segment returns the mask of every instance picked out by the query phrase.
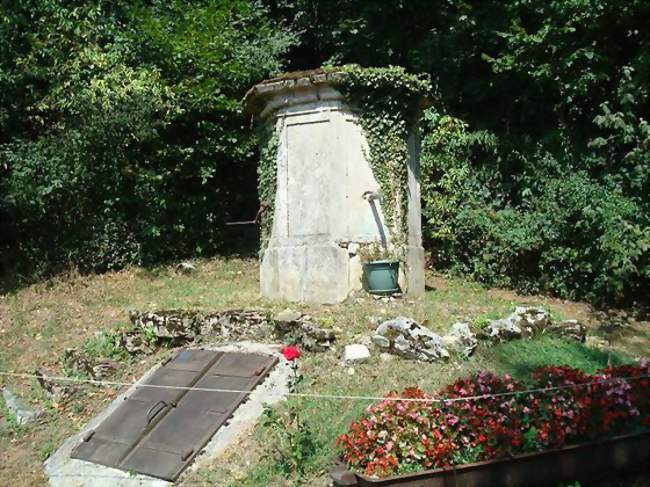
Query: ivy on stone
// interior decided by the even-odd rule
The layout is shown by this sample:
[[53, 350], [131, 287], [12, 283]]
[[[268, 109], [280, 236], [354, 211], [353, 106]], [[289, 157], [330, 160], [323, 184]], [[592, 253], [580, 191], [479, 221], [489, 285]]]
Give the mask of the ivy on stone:
[[349, 102], [359, 115], [359, 122], [364, 132], [368, 145], [368, 160], [380, 187], [382, 208], [386, 222], [393, 233], [393, 243], [399, 246], [406, 242], [408, 166], [409, 151], [408, 144], [412, 128], [416, 123], [419, 116], [423, 97], [431, 93], [432, 88], [429, 76], [424, 74], [410, 74], [400, 67], [392, 66], [381, 68], [366, 68], [356, 65], [348, 65], [341, 67], [326, 69], [345, 74], [341, 77], [340, 87]]
[[266, 208], [261, 215], [260, 226], [260, 256], [265, 251], [272, 232], [275, 198], [277, 187], [276, 177], [277, 173], [277, 157], [279, 145], [279, 138], [278, 131], [275, 126], [269, 124], [265, 124], [261, 127], [259, 136], [260, 144], [260, 161], [258, 167], [258, 191], [260, 203]]

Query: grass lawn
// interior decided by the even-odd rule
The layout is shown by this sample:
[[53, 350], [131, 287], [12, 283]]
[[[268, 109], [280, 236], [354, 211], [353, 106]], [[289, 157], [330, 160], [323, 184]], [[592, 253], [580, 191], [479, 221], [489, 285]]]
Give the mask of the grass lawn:
[[[488, 290], [472, 283], [429, 275], [427, 295], [417, 300], [401, 299], [387, 304], [368, 297], [359, 302], [325, 306], [290, 305], [294, 309], [310, 314], [316, 322], [341, 329], [338, 347], [326, 353], [305, 353], [301, 359], [302, 380], [299, 392], [365, 395], [376, 395], [414, 385], [433, 391], [459, 377], [480, 369], [509, 372], [523, 379], [537, 366], [545, 364], [568, 364], [591, 371], [612, 363], [650, 355], [650, 323], [632, 320], [623, 326], [611, 327], [602, 313], [596, 313], [589, 305], [537, 296], [520, 296], [505, 290]], [[32, 372], [39, 366], [57, 367], [66, 347], [79, 347], [89, 342], [97, 332], [126, 324], [130, 309], [147, 310], [176, 308], [209, 310], [260, 309], [275, 313], [288, 305], [263, 299], [258, 295], [258, 263], [251, 259], [214, 259], [198, 262], [196, 271], [188, 276], [176, 271], [173, 265], [147, 270], [138, 268], [97, 276], [68, 276], [0, 295], [0, 371]], [[470, 360], [455, 358], [444, 364], [424, 364], [397, 359], [384, 360], [375, 352], [368, 363], [349, 368], [338, 364], [343, 345], [367, 338], [372, 331], [371, 317], [387, 318], [404, 315], [422, 322], [434, 330], [445, 331], [455, 320], [504, 316], [517, 304], [544, 305], [557, 318], [575, 318], [588, 325], [590, 333], [610, 342], [605, 349], [590, 348], [573, 342], [550, 338], [512, 342], [494, 347], [481, 346]], [[120, 391], [86, 386], [66, 405], [53, 404], [31, 380], [0, 379], [22, 397], [44, 411], [41, 422], [27, 428], [15, 427], [0, 399], [0, 416], [9, 416], [7, 425], [0, 432], [0, 485], [45, 485], [42, 462], [65, 438], [79, 429]], [[182, 477], [182, 485], [296, 485], [295, 472], [285, 479], [286, 466], [274, 448], [284, 439], [275, 429], [259, 424], [222, 458], [213, 465]], [[289, 412], [293, 410], [310, 434], [309, 456], [304, 463], [304, 482], [309, 485], [324, 485], [333, 450], [333, 441], [369, 403], [365, 401], [293, 399], [276, 408], [280, 418], [289, 422]], [[116, 378], [131, 381], [170, 351], [161, 350], [154, 354], [131, 360]]]

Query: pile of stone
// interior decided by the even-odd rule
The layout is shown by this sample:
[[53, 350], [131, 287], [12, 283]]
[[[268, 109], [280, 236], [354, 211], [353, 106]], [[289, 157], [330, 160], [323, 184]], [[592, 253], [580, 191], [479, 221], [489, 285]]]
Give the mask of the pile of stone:
[[296, 344], [308, 351], [324, 351], [331, 348], [336, 338], [334, 330], [320, 327], [313, 323], [310, 317], [299, 312], [287, 309], [273, 316], [273, 326], [275, 335], [282, 340]]
[[114, 372], [124, 366], [124, 363], [107, 358], [100, 357], [98, 358], [92, 357], [77, 348], [68, 348], [64, 350], [63, 365], [68, 375], [79, 375], [89, 377], [93, 379], [103, 379], [112, 376]]
[[405, 358], [430, 362], [448, 359], [450, 355], [448, 350], [444, 347], [442, 337], [409, 318], [399, 317], [384, 322], [377, 328], [372, 339], [373, 343], [383, 350], [392, 353], [399, 355]]
[[455, 322], [446, 335], [441, 336], [409, 318], [401, 317], [382, 322], [376, 329], [372, 341], [381, 351], [398, 355], [408, 359], [430, 362], [447, 360], [452, 352], [463, 357], [469, 357], [476, 349], [480, 340], [502, 342], [522, 338], [531, 338], [536, 335], [549, 334], [568, 337], [581, 342], [585, 342], [586, 328], [575, 320], [553, 322], [548, 312], [540, 308], [520, 306], [507, 318], [491, 320], [475, 332], [477, 327], [469, 322]]
[[584, 326], [575, 320], [569, 320], [553, 322], [549, 313], [544, 309], [533, 307], [518, 306], [508, 317], [489, 321], [486, 327], [480, 333], [478, 337], [500, 342], [521, 338], [529, 338], [542, 334], [551, 334], [568, 337], [584, 343], [586, 335], [586, 330]]
[[[136, 332], [142, 338], [151, 337], [158, 341], [184, 342], [194, 340], [198, 337], [207, 338], [217, 338], [221, 341], [238, 341], [250, 339], [259, 339], [267, 336], [270, 329], [268, 316], [264, 313], [256, 311], [235, 310], [207, 313], [199, 311], [169, 310], [167, 311], [143, 312], [131, 312], [130, 318]], [[136, 341], [126, 349], [142, 347], [144, 343]], [[134, 341], [132, 335], [129, 340]]]

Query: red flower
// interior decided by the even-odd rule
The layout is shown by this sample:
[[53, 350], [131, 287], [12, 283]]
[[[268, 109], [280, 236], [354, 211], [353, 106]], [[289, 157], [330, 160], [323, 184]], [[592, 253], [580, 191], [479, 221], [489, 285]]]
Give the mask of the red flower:
[[301, 353], [299, 349], [296, 346], [290, 345], [285, 347], [281, 350], [281, 352], [287, 361], [292, 361], [300, 357]]

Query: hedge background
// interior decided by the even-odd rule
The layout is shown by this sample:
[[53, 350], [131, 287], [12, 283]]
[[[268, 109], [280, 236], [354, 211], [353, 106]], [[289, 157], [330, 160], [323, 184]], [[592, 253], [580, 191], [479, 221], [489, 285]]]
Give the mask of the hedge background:
[[169, 259], [228, 252], [241, 247], [224, 230], [224, 221], [252, 218], [256, 210], [256, 135], [239, 102], [251, 84], [285, 70], [307, 69], [326, 64], [397, 65], [415, 73], [428, 73], [435, 83], [434, 104], [422, 123], [424, 231], [434, 267], [487, 283], [606, 304], [647, 305], [650, 286], [650, 139], [648, 91], [650, 84], [649, 2], [642, 0], [591, 0], [437, 1], [289, 0], [117, 1], [30, 0], [0, 2], [0, 201], [2, 268], [6, 282], [31, 281], [72, 266], [84, 272], [99, 272], [135, 263], [151, 264]]

